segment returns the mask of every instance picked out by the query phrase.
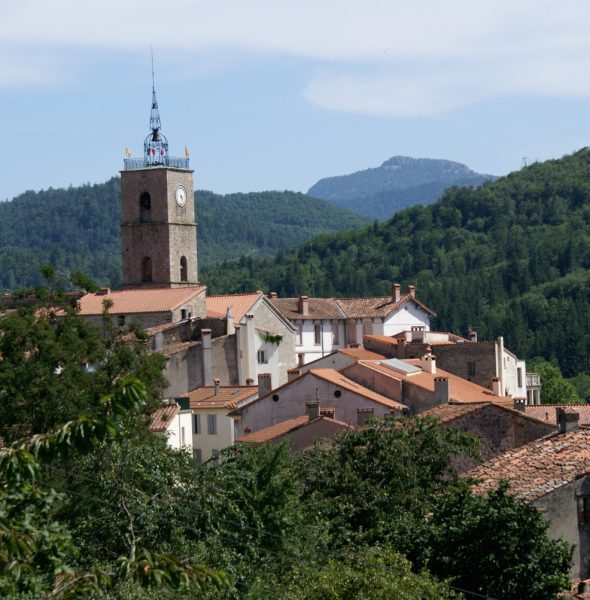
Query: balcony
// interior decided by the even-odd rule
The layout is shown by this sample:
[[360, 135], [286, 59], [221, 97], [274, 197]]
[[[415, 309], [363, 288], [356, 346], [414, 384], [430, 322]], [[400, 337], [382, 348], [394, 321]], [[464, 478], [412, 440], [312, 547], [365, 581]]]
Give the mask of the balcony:
[[167, 167], [183, 169], [189, 169], [189, 158], [182, 157], [160, 156], [161, 157], [145, 158], [130, 158], [124, 159], [124, 170], [126, 171], [144, 169], [154, 167]]

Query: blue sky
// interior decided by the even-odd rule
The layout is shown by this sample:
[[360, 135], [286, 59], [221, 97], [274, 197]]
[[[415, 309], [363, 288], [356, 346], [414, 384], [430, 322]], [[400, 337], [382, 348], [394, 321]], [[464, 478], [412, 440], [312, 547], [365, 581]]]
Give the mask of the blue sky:
[[173, 154], [182, 155], [187, 144], [196, 174], [195, 186], [222, 193], [274, 189], [307, 190], [319, 178], [372, 167], [397, 154], [462, 161], [477, 171], [501, 175], [521, 167], [525, 158], [529, 161], [558, 157], [590, 143], [590, 3], [579, 0], [546, 1], [430, 0], [178, 0], [168, 3], [150, 0], [0, 0], [0, 105], [4, 138], [0, 164], [0, 201], [24, 191], [106, 181], [120, 170], [126, 145], [139, 156], [148, 127], [151, 92], [150, 46], [154, 47], [157, 91], [163, 128]]

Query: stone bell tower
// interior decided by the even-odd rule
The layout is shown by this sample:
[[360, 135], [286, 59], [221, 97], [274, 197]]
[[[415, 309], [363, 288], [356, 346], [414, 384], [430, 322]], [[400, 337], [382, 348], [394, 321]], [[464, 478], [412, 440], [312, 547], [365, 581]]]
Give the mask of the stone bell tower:
[[124, 288], [153, 288], [191, 286], [198, 285], [196, 229], [192, 171], [189, 167], [189, 158], [169, 157], [167, 138], [160, 132], [161, 125], [155, 89], [153, 85], [150, 124], [151, 131], [144, 141], [144, 157], [135, 159], [128, 156], [124, 161], [124, 169], [121, 173], [121, 232], [122, 254], [122, 282]]

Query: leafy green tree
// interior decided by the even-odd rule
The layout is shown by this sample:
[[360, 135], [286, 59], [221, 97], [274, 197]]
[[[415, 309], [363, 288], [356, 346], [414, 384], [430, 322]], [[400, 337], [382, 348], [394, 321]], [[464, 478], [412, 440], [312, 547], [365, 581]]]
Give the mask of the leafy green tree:
[[578, 395], [583, 402], [590, 403], [590, 374], [586, 373], [579, 373], [579, 374], [569, 379], [569, 381], [575, 388]]
[[453, 585], [476, 593], [506, 600], [550, 600], [569, 586], [569, 572], [573, 550], [565, 541], [554, 541], [547, 538], [548, 524], [535, 508], [520, 501], [510, 494], [506, 485], [483, 496], [475, 496], [466, 488], [443, 495], [434, 509], [430, 524], [427, 544], [428, 568], [435, 575], [442, 578], [453, 578]]
[[540, 359], [530, 361], [527, 366], [529, 371], [539, 373], [541, 377], [541, 403], [546, 404], [579, 404], [583, 402], [578, 395], [575, 386], [569, 381], [563, 377], [558, 366], [554, 364]]

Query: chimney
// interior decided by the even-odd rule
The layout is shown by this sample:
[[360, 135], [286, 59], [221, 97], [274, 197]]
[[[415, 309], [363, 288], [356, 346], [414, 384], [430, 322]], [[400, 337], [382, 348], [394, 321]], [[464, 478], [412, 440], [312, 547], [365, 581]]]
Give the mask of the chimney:
[[425, 326], [411, 326], [411, 341], [416, 342], [422, 342], [424, 339]]
[[514, 401], [514, 409], [520, 412], [525, 412], [525, 403], [526, 405], [525, 399], [521, 398], [515, 398]]
[[316, 401], [307, 401], [306, 404], [306, 413], [308, 416], [310, 421], [320, 418], [320, 402]]
[[560, 434], [566, 433], [573, 430], [577, 429], [579, 426], [579, 412], [572, 408], [556, 408], [557, 415], [558, 429]]
[[478, 339], [477, 332], [475, 329], [471, 328], [469, 328], [468, 337], [469, 341], [472, 342], [477, 343]]
[[226, 335], [234, 335], [235, 333], [235, 325], [234, 316], [232, 311], [231, 306], [228, 306], [226, 314]]
[[221, 385], [220, 384], [220, 379], [216, 378], [215, 377], [214, 382], [215, 395], [218, 395], [220, 392]]
[[502, 394], [501, 385], [501, 381], [499, 377], [494, 377], [492, 380], [492, 390], [494, 395], [497, 396], [501, 396]]
[[258, 397], [261, 398], [267, 395], [272, 389], [272, 382], [270, 373], [262, 373], [258, 375]]
[[101, 287], [97, 295], [106, 295], [110, 294], [111, 291], [110, 288], [106, 287]]
[[411, 284], [408, 284], [407, 289], [408, 296], [415, 297], [415, 286]]
[[269, 299], [273, 300], [278, 298], [278, 294], [275, 292], [270, 292], [268, 296]]
[[308, 315], [309, 313], [309, 303], [308, 296], [303, 295], [299, 297], [298, 302], [298, 312], [303, 315]]
[[392, 285], [392, 301], [396, 303], [400, 300], [401, 296], [401, 286], [399, 283], [395, 282]]
[[211, 329], [201, 329], [202, 355], [202, 364], [203, 380], [204, 386], [213, 386], [212, 365], [212, 350]]
[[251, 378], [247, 378], [246, 381], [246, 385], [249, 386], [253, 386], [254, 384], [254, 380]]
[[299, 368], [292, 368], [287, 371], [288, 378], [288, 382], [292, 381], [301, 375], [301, 369]]
[[435, 377], [434, 382], [435, 386], [434, 395], [434, 401], [436, 405], [448, 404], [450, 400], [450, 382], [449, 378], [445, 377]]
[[424, 355], [420, 359], [421, 367], [423, 371], [432, 374], [436, 374], [436, 359], [435, 355], [433, 355], [430, 347], [427, 347]]

